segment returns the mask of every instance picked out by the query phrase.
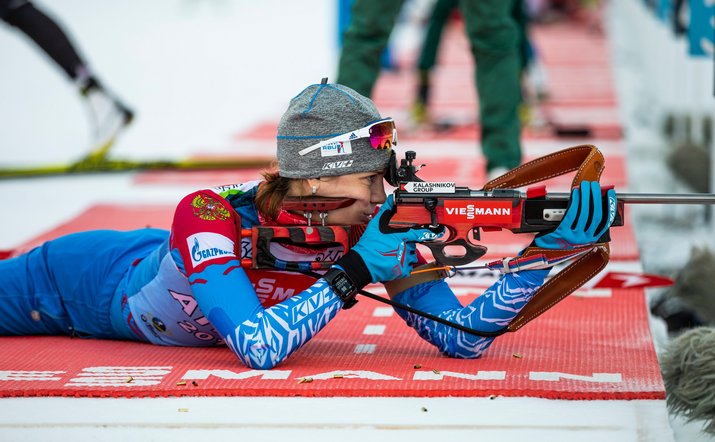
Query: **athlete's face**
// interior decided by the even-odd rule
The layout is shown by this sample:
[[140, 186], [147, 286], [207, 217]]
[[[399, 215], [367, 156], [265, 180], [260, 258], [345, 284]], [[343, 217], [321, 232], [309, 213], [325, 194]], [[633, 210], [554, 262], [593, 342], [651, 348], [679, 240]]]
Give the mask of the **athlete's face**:
[[329, 211], [326, 223], [333, 225], [345, 225], [366, 224], [371, 218], [375, 211], [376, 205], [382, 204], [386, 199], [384, 184], [384, 171], [375, 172], [358, 173], [333, 177], [324, 177], [320, 178], [316, 196], [351, 198], [356, 201], [350, 206]]

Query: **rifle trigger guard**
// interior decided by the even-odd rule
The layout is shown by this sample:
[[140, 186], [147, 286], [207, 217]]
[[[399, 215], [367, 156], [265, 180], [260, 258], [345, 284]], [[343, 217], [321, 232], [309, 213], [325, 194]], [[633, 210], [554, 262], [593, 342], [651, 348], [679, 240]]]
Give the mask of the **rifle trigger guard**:
[[[456, 266], [465, 265], [475, 261], [487, 253], [487, 247], [479, 245], [474, 245], [470, 243], [463, 238], [459, 238], [448, 243], [440, 242], [427, 242], [421, 243], [430, 249], [437, 263], [449, 266]], [[460, 246], [464, 248], [465, 252], [463, 256], [451, 256], [444, 253], [444, 248], [448, 246]]]

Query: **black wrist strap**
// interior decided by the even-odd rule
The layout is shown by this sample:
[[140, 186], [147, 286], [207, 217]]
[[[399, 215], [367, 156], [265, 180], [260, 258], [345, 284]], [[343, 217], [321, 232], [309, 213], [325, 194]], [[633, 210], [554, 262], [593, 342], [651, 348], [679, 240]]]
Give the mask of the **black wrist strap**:
[[349, 309], [357, 303], [356, 296], [359, 291], [372, 281], [371, 275], [361, 256], [357, 252], [350, 250], [342, 257], [335, 262], [336, 267], [330, 269], [322, 276], [331, 287], [333, 291], [343, 302], [343, 309]]
[[360, 290], [370, 283], [372, 282], [372, 277], [361, 256], [353, 250], [349, 250], [346, 254], [335, 262], [335, 265], [340, 266], [349, 277], [354, 284], [357, 290]]

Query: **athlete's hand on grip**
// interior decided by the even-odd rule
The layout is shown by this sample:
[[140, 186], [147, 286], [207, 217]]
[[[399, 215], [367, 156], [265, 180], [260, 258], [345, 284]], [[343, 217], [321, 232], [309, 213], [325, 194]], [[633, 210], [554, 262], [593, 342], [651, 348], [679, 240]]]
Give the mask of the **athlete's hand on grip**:
[[[356, 245], [342, 258], [336, 262], [351, 278], [355, 284], [363, 286], [370, 282], [385, 282], [408, 276], [417, 262], [416, 253], [416, 243], [436, 239], [444, 233], [444, 228], [435, 229], [423, 228], [389, 228], [389, 222], [395, 211], [393, 196], [390, 195], [374, 218], [368, 224], [365, 231]], [[362, 266], [368, 271], [367, 275], [360, 271]]]
[[617, 207], [616, 192], [612, 189], [607, 190], [605, 198], [602, 195], [601, 188], [598, 182], [583, 181], [578, 188], [572, 190], [570, 203], [564, 217], [559, 225], [554, 231], [535, 238], [535, 244], [539, 247], [551, 249], [569, 249], [595, 243], [609, 228], [615, 218]]

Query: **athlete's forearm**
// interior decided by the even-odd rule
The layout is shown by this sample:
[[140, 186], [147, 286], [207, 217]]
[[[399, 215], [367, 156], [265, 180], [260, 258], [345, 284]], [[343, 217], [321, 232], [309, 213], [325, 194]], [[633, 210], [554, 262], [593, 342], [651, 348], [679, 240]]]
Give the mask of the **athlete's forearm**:
[[336, 316], [344, 304], [333, 292], [331, 288], [322, 279], [305, 291], [269, 308], [260, 310], [252, 317], [242, 322], [225, 338], [228, 345], [242, 362], [251, 368], [260, 369], [270, 369], [285, 359], [311, 339]]
[[252, 368], [269, 369], [281, 362], [307, 342], [331, 320], [343, 306], [342, 301], [335, 295], [330, 287], [321, 279], [304, 291], [284, 301], [269, 308], [265, 308], [261, 305], [250, 281], [235, 259], [223, 264], [214, 264], [207, 267], [201, 272], [189, 278], [194, 293], [205, 315], [221, 335], [229, 347], [243, 363]]
[[[395, 300], [442, 318], [479, 331], [495, 331], [509, 324], [542, 284], [549, 271], [537, 270], [504, 275], [480, 296], [464, 308], [445, 282], [429, 282], [404, 291], [395, 296]], [[479, 358], [491, 344], [494, 338], [486, 338], [468, 334], [420, 316], [397, 309], [398, 314], [426, 340], [434, 345], [442, 352], [452, 357], [469, 358]]]

